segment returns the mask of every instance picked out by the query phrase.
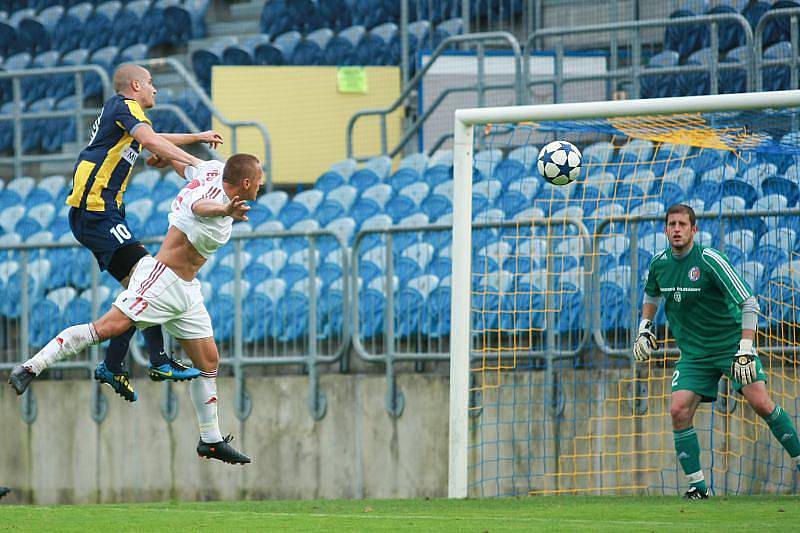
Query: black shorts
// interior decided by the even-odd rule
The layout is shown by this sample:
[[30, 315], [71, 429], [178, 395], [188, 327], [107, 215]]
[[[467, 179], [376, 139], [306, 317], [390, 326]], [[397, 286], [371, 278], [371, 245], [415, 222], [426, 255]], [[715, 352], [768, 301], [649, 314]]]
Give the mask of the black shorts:
[[111, 275], [119, 281], [128, 276], [135, 265], [140, 259], [149, 253], [133, 234], [124, 217], [119, 211], [99, 212], [94, 212], [72, 207], [69, 213], [69, 221], [72, 232], [76, 239], [93, 253], [101, 271], [108, 270]]

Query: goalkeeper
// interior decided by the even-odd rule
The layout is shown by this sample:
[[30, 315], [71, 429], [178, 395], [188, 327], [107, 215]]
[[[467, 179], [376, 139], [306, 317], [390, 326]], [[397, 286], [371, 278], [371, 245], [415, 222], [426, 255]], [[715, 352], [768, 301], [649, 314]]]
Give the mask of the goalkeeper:
[[655, 255], [650, 262], [643, 301], [642, 318], [633, 350], [636, 361], [647, 361], [657, 346], [652, 322], [661, 297], [665, 303], [665, 313], [681, 354], [672, 377], [671, 414], [676, 454], [691, 486], [683, 497], [693, 500], [708, 499], [708, 491], [701, 466], [699, 442], [693, 426], [693, 416], [699, 404], [716, 400], [719, 378], [725, 374], [769, 428], [800, 470], [800, 443], [793, 421], [770, 397], [765, 384], [766, 376], [754, 347], [755, 332], [757, 325], [758, 304], [749, 287], [720, 252], [693, 242], [697, 230], [695, 213], [689, 205], [675, 204], [667, 210], [665, 231], [671, 247]]

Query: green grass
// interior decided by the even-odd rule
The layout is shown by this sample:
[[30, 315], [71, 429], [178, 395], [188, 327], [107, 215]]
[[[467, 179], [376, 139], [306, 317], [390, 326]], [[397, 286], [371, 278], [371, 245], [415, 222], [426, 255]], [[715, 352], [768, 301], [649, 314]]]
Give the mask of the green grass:
[[790, 531], [800, 529], [800, 506], [796, 497], [720, 497], [704, 502], [685, 502], [676, 497], [565, 497], [532, 497], [458, 501], [436, 500], [261, 501], [83, 505], [69, 506], [0, 506], [0, 530], [23, 531], [73, 531], [85, 533], [99, 531], [265, 531], [448, 531], [471, 532], [534, 531], [690, 531]]

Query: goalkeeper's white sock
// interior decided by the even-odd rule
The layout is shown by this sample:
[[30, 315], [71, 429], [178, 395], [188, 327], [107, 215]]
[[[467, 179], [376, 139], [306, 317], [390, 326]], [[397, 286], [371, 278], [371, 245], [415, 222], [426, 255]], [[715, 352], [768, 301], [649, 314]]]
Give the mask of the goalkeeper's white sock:
[[201, 439], [203, 442], [210, 443], [220, 442], [222, 438], [219, 428], [218, 421], [216, 378], [217, 373], [216, 370], [212, 372], [201, 372], [201, 375], [190, 382], [190, 396], [197, 415], [199, 426]]
[[61, 332], [35, 355], [22, 365], [38, 376], [44, 370], [57, 362], [80, 352], [90, 345], [97, 344], [99, 340], [93, 324], [89, 323], [69, 327]]

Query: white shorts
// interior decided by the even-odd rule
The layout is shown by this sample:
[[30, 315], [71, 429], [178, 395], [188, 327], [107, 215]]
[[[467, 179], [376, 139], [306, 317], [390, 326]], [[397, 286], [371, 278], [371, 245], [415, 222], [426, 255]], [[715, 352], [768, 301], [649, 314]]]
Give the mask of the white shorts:
[[196, 279], [190, 282], [182, 280], [168, 267], [151, 256], [146, 256], [139, 261], [131, 276], [128, 288], [119, 294], [113, 305], [136, 323], [137, 328], [142, 329], [155, 325], [162, 325], [175, 339], [195, 339], [213, 337], [213, 331], [210, 317], [204, 305], [200, 282]]

